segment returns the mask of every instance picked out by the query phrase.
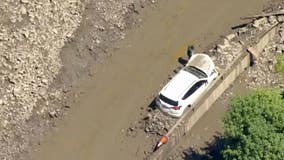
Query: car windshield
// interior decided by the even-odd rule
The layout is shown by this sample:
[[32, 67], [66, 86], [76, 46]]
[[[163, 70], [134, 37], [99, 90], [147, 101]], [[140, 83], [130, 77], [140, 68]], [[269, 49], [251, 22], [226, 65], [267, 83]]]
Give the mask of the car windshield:
[[176, 101], [174, 101], [168, 98], [161, 94], [160, 94], [159, 98], [164, 102], [173, 106], [178, 106], [178, 102]]
[[206, 78], [207, 77], [206, 73], [205, 73], [201, 70], [193, 66], [188, 66], [184, 68], [184, 70], [194, 75], [200, 79], [202, 78]]

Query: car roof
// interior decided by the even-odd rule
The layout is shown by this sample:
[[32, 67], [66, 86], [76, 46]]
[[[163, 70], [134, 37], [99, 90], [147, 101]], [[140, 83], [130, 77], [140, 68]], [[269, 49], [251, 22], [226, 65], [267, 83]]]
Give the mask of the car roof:
[[193, 66], [199, 69], [204, 72], [204, 73], [208, 75], [206, 76], [210, 75], [211, 70], [214, 68], [214, 63], [210, 57], [208, 55], [204, 54], [194, 54], [189, 61], [186, 66]]
[[180, 70], [173, 78], [171, 81], [169, 81], [167, 85], [161, 90], [160, 94], [161, 94], [175, 101], [178, 101], [183, 97], [187, 90], [199, 80], [199, 78], [192, 74], [186, 71], [182, 70]]

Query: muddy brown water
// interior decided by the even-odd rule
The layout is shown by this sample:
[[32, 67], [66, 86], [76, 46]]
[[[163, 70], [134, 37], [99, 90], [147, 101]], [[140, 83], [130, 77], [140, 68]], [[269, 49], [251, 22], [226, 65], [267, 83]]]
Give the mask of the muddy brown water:
[[[126, 160], [141, 159], [144, 155], [143, 151], [151, 144], [143, 137], [143, 133], [139, 133], [135, 138], [126, 138], [123, 132], [132, 122], [136, 121], [141, 112], [140, 107], [146, 106], [150, 103], [152, 95], [156, 94], [161, 87], [160, 85], [166, 80], [177, 64], [177, 57], [184, 56], [185, 44], [192, 43], [198, 45], [199, 51], [216, 39], [221, 35], [229, 32], [231, 26], [241, 23], [238, 17], [256, 13], [262, 9], [263, 5], [268, 0], [216, 0], [212, 1], [186, 0], [171, 1], [167, 0], [163, 0], [155, 9], [149, 9], [143, 13], [145, 20], [142, 26], [129, 32], [127, 38], [118, 45], [122, 47], [114, 52], [113, 56], [107, 59], [104, 64], [96, 66], [97, 71], [94, 76], [81, 82], [78, 90], [82, 93], [67, 116], [61, 121], [56, 132], [50, 133], [36, 150], [32, 156], [36, 160], [97, 160], [120, 159]], [[219, 114], [217, 111], [212, 114]], [[199, 134], [203, 134], [202, 130]]]

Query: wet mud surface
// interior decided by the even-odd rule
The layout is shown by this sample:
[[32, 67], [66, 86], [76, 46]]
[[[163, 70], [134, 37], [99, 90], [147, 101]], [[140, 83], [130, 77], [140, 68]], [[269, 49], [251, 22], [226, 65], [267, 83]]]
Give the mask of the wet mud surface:
[[169, 76], [174, 74], [173, 69], [178, 66], [177, 59], [182, 56], [185, 56], [185, 49], [188, 44], [195, 44], [198, 52], [204, 50], [209, 44], [218, 39], [220, 35], [225, 35], [230, 32], [230, 27], [240, 23], [239, 17], [256, 13], [261, 10], [265, 1], [254, 0], [249, 2], [244, 0], [236, 1], [219, 0], [212, 2], [206, 2], [195, 0], [189, 1], [183, 0], [178, 2], [170, 1], [162, 1], [154, 10], [150, 9], [142, 16], [147, 17], [144, 22], [140, 27], [129, 32], [125, 40], [118, 43], [118, 49], [111, 50], [112, 54], [101, 64], [96, 65], [95, 72], [87, 79], [81, 82], [77, 90], [77, 95], [67, 116], [59, 123], [57, 131], [49, 134], [36, 149], [33, 159], [86, 159], [84, 160], [93, 159], [143, 159], [151, 150], [156, 139], [151, 138], [145, 133], [143, 128], [138, 129], [129, 127], [139, 123], [140, 119], [144, 117], [153, 99], [164, 83], [168, 81]]

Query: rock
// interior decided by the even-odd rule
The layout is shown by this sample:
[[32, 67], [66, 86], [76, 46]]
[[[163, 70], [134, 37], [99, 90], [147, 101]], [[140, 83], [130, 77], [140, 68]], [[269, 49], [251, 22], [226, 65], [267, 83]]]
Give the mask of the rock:
[[280, 53], [284, 53], [284, 45], [282, 44], [278, 45], [276, 48], [276, 52], [280, 54]]
[[283, 43], [284, 41], [284, 30], [281, 30], [279, 31], [280, 43]]
[[5, 129], [9, 123], [7, 120], [4, 120], [2, 123], [2, 125]]
[[129, 129], [128, 127], [126, 134], [127, 136], [136, 137], [138, 132], [137, 131], [134, 127], [130, 127]]
[[102, 42], [100, 40], [96, 39], [95, 42], [96, 44], [100, 44]]
[[269, 65], [269, 69], [272, 73], [274, 70], [274, 66], [273, 65]]
[[[225, 38], [224, 40], [224, 44], [225, 48], [230, 46], [230, 44], [229, 40]], [[231, 38], [231, 37], [230, 36], [230, 38]]]
[[220, 53], [226, 48], [226, 46], [219, 44], [217, 46], [217, 52]]
[[106, 27], [102, 26], [95, 25], [95, 29], [96, 28], [100, 31], [105, 31], [105, 28]]
[[224, 55], [226, 55], [230, 53], [226, 51], [221, 51], [223, 52], [219, 52]]
[[17, 87], [13, 89], [13, 94], [14, 96], [18, 96], [19, 95], [23, 92], [21, 87]]
[[54, 34], [58, 34], [58, 30], [55, 28], [53, 29], [52, 30]]
[[48, 84], [48, 80], [46, 79], [42, 79], [41, 82], [46, 85]]
[[247, 27], [243, 27], [239, 29], [238, 30], [238, 35], [244, 34], [244, 33], [248, 32], [249, 29]]
[[229, 41], [233, 40], [236, 36], [237, 35], [233, 33], [228, 35], [227, 34], [226, 39]]
[[268, 18], [268, 22], [271, 24], [276, 24], [278, 21], [276, 16], [271, 16]]
[[41, 87], [38, 92], [39, 92], [39, 95], [43, 97], [47, 96], [47, 90], [46, 89]]
[[29, 0], [21, 0], [22, 3], [26, 4], [30, 2]]
[[56, 118], [57, 116], [57, 115], [56, 111], [52, 111], [48, 113], [50, 118]]
[[27, 14], [27, 11], [25, 7], [23, 6], [21, 6], [20, 11], [20, 13], [24, 15]]
[[284, 16], [278, 16], [277, 19], [279, 22], [283, 22], [284, 20]]
[[265, 18], [259, 18], [261, 19], [254, 20], [253, 25], [254, 27], [260, 30], [262, 30], [264, 26], [267, 22], [267, 18], [263, 17]]

